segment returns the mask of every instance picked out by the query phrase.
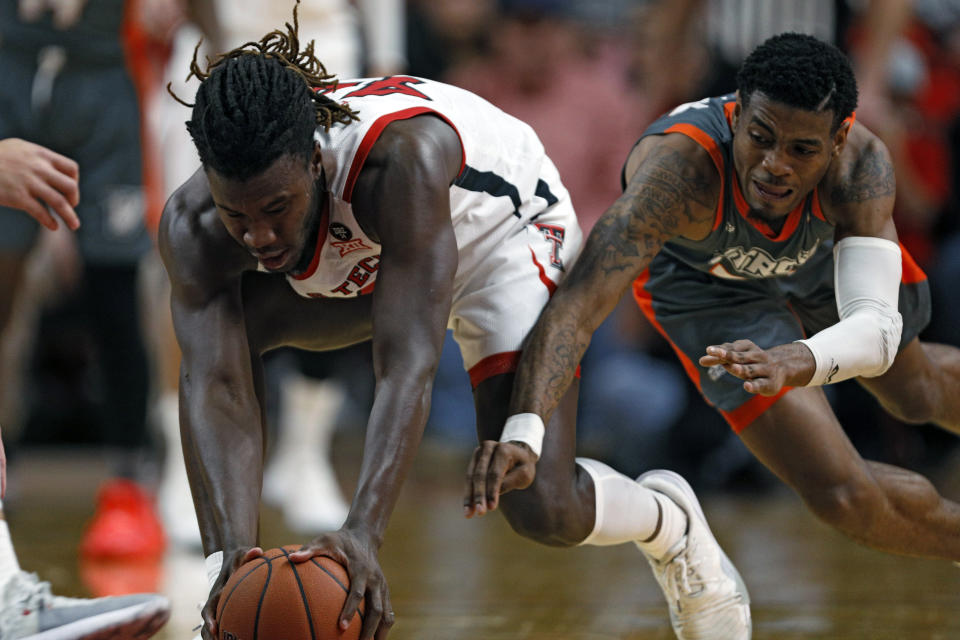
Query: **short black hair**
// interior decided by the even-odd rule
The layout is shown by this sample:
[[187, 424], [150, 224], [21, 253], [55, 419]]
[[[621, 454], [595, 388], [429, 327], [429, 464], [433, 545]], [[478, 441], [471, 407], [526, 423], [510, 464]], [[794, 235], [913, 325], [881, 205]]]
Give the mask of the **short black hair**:
[[190, 73], [202, 80], [192, 107], [192, 117], [186, 124], [205, 169], [212, 169], [226, 178], [244, 180], [265, 170], [284, 154], [309, 160], [314, 148], [314, 133], [318, 124], [328, 128], [335, 122], [347, 124], [356, 119], [356, 113], [324, 95], [336, 87], [336, 82], [316, 57], [312, 40], [301, 52], [299, 43], [297, 10], [295, 5], [293, 25], [287, 23], [285, 31], [274, 30], [257, 42], [250, 42], [221, 55], [203, 71], [197, 62], [195, 50]]
[[789, 32], [771, 37], [756, 48], [743, 63], [737, 75], [737, 85], [743, 106], [747, 106], [752, 95], [758, 91], [771, 99], [793, 107], [811, 111], [833, 110], [833, 132], [856, 108], [858, 94], [854, 73], [846, 56], [834, 46], [809, 35]]

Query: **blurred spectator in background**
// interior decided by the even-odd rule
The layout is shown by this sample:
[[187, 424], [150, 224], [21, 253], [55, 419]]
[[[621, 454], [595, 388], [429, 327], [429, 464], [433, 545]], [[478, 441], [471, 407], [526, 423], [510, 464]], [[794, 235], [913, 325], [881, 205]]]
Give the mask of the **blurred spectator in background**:
[[[44, 439], [43, 429], [59, 421], [69, 430], [78, 429], [78, 413], [65, 413], [70, 398], [82, 389], [97, 401], [91, 421], [114, 458], [111, 465], [115, 478], [102, 485], [95, 514], [88, 526], [81, 548], [88, 557], [158, 556], [165, 543], [150, 497], [138, 483], [147, 442], [146, 411], [148, 388], [147, 359], [140, 328], [137, 292], [138, 266], [152, 244], [145, 223], [139, 104], [126, 64], [123, 36], [126, 4], [121, 0], [19, 0], [0, 3], [0, 71], [5, 78], [0, 93], [0, 137], [14, 136], [37, 142], [76, 160], [81, 167], [80, 187], [83, 197], [76, 210], [83, 223], [76, 234], [61, 234], [53, 256], [60, 268], [46, 278], [62, 275], [53, 289], [54, 306], [39, 327], [41, 358], [58, 352], [80, 354], [84, 372], [58, 394], [56, 371], [40, 370], [44, 376], [25, 387], [31, 418], [27, 436]], [[2, 209], [4, 264], [20, 264], [38, 239], [37, 225], [18, 212]]]

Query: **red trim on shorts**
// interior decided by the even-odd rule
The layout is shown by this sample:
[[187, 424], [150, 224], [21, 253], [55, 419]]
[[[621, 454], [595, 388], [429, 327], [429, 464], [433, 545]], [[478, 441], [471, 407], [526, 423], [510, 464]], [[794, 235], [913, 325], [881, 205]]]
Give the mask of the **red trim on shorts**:
[[330, 204], [329, 197], [327, 197], [322, 211], [318, 234], [313, 256], [307, 269], [303, 273], [298, 275], [290, 274], [293, 279], [300, 281], [307, 279], [315, 273], [318, 267], [321, 253], [327, 234], [327, 230], [330, 214]]
[[548, 290], [550, 296], [552, 297], [557, 287], [557, 285], [552, 281], [548, 277], [543, 266], [539, 262], [532, 247], [530, 249], [532, 260], [538, 269], [539, 273], [539, 278]]
[[901, 249], [902, 261], [902, 275], [901, 282], [904, 284], [915, 284], [927, 280], [927, 276], [923, 270], [918, 265], [902, 243], [898, 243]]
[[783, 387], [780, 392], [773, 396], [769, 396], [755, 395], [737, 408], [729, 412], [718, 409], [722, 416], [724, 417], [735, 433], [739, 434], [784, 395], [793, 388], [791, 387]]
[[700, 128], [688, 123], [678, 123], [666, 129], [664, 133], [680, 133], [686, 135], [696, 142], [709, 153], [720, 175], [720, 193], [712, 230], [719, 229], [722, 219], [725, 182], [724, 162], [722, 154], [715, 140]]
[[[503, 352], [489, 356], [483, 359], [475, 365], [468, 371], [471, 381], [471, 385], [475, 389], [485, 380], [496, 375], [511, 373], [515, 372], [519, 364], [522, 353], [521, 351], [514, 351], [510, 352]], [[574, 376], [579, 379], [581, 376], [581, 369], [578, 364]]]
[[[648, 267], [633, 283], [633, 292], [636, 302], [647, 319], [666, 340], [674, 350], [688, 376], [693, 382], [704, 399], [709, 405], [714, 406], [703, 392], [700, 380], [700, 370], [699, 365], [693, 362], [670, 337], [657, 319], [652, 304], [652, 297], [645, 287], [650, 275]], [[740, 433], [790, 389], [792, 387], [785, 387], [775, 396], [763, 396], [757, 395], [751, 398], [735, 410], [729, 412], [716, 408], [727, 421], [735, 433]]]
[[482, 382], [487, 379], [496, 375], [515, 372], [519, 363], [521, 355], [521, 351], [517, 351], [505, 352], [494, 354], [483, 359], [468, 370], [472, 387], [475, 388]]
[[413, 107], [384, 115], [374, 121], [362, 140], [356, 152], [344, 186], [343, 200], [349, 204], [352, 200], [352, 193], [357, 179], [364, 163], [370, 151], [386, 126], [395, 121], [407, 119], [424, 114], [436, 115], [453, 128], [460, 140], [461, 150], [461, 164], [458, 175], [462, 173], [466, 165], [464, 145], [461, 137], [456, 127], [447, 117], [427, 107]]

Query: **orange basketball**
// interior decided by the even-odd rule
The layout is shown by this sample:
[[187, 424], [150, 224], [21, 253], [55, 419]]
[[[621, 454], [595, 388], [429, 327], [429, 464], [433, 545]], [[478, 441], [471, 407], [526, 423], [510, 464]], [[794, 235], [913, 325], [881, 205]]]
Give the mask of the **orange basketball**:
[[243, 565], [230, 577], [221, 594], [217, 609], [219, 640], [355, 640], [359, 638], [362, 626], [363, 603], [348, 628], [342, 632], [338, 625], [339, 615], [349, 590], [349, 578], [343, 566], [328, 557], [315, 557], [304, 563], [295, 564], [288, 560], [288, 555], [301, 547], [295, 545], [267, 550], [263, 557], [255, 559]]

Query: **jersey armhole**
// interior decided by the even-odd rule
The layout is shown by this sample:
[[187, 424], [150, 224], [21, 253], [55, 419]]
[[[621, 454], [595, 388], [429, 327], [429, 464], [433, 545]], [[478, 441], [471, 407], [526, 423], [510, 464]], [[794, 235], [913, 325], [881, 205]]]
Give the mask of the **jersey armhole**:
[[718, 229], [722, 220], [725, 189], [725, 180], [724, 159], [716, 140], [697, 126], [687, 123], [677, 123], [666, 129], [663, 134], [680, 133], [690, 138], [708, 152], [718, 172], [720, 180], [720, 190], [712, 230]]
[[427, 107], [414, 107], [383, 115], [374, 121], [364, 136], [355, 154], [344, 185], [343, 200], [351, 204], [353, 190], [367, 156], [387, 125], [395, 121], [407, 119], [420, 115], [427, 114], [437, 116], [450, 126], [456, 133], [460, 142], [461, 150], [461, 163], [457, 178], [463, 173], [466, 165], [465, 150], [462, 137], [456, 126], [444, 115]]

